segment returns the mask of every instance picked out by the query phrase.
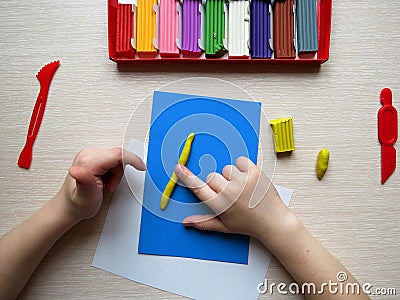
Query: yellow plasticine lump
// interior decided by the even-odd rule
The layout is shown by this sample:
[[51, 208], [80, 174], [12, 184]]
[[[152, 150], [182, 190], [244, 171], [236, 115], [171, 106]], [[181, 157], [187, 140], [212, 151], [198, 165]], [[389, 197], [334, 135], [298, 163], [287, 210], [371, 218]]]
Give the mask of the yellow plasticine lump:
[[[163, 192], [160, 202], [160, 207], [163, 211], [165, 209], [168, 203], [173, 192], [178, 179], [178, 178], [174, 171], [173, 173]], [[178, 164], [185, 165], [186, 165], [187, 162], [190, 154], [192, 144], [194, 137], [194, 133], [190, 133], [187, 138], [185, 143], [178, 161]]]
[[316, 168], [317, 174], [318, 179], [321, 180], [325, 174], [328, 168], [328, 166], [330, 154], [329, 150], [325, 148], [321, 149], [318, 155], [317, 166]]
[[270, 120], [270, 124], [272, 127], [274, 138], [275, 152], [280, 153], [282, 152], [293, 151], [295, 150], [294, 142], [293, 127], [293, 117], [287, 118], [279, 118], [275, 120]]

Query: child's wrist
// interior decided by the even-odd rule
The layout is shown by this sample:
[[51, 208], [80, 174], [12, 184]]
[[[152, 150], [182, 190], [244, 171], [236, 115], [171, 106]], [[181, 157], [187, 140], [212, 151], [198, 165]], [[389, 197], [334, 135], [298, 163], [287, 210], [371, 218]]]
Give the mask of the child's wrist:
[[65, 193], [61, 190], [48, 202], [47, 206], [49, 211], [54, 217], [57, 222], [62, 226], [69, 227], [69, 228], [81, 221], [81, 219], [72, 206], [72, 202], [66, 198]]
[[303, 227], [300, 222], [290, 209], [287, 208], [280, 213], [278, 218], [275, 223], [272, 230], [269, 228], [265, 230], [263, 235], [259, 239], [270, 251], [274, 252], [275, 249], [279, 248], [282, 243], [287, 245], [287, 241], [291, 240], [297, 236]]

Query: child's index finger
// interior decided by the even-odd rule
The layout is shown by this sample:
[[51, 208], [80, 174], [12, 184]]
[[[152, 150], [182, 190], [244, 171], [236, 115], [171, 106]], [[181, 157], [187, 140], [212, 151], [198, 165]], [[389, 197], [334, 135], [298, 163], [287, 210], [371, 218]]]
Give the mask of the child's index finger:
[[175, 168], [175, 173], [178, 178], [186, 185], [197, 198], [205, 204], [218, 215], [226, 210], [226, 206], [219, 196], [219, 193], [212, 189], [211, 186], [196, 176], [186, 167], [178, 164]]
[[186, 187], [190, 189], [193, 193], [196, 196], [202, 201], [204, 202], [213, 198], [216, 196], [216, 192], [210, 188], [210, 186], [192, 173], [188, 168], [182, 165], [178, 164], [175, 168], [175, 172], [179, 180], [180, 180], [184, 183]]
[[104, 148], [94, 149], [90, 151], [82, 152], [76, 162], [76, 165], [84, 166], [94, 171], [95, 175], [102, 175], [111, 169], [115, 168], [119, 166], [122, 168], [124, 164], [128, 164], [134, 167], [139, 170], [147, 170], [145, 165], [139, 156], [126, 150], [124, 150], [120, 147], [116, 147], [114, 148]]
[[128, 164], [141, 171], [145, 171], [146, 170], [146, 166], [142, 159], [137, 155], [127, 150], [123, 150], [123, 160], [124, 164]]

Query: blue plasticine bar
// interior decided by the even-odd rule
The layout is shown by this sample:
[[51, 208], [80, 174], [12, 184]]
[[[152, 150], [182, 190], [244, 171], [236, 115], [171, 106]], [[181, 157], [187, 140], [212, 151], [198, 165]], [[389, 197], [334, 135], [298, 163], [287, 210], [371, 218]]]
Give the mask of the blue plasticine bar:
[[298, 51], [299, 53], [310, 52], [314, 52], [318, 51], [318, 45], [317, 10], [317, 0], [297, 0], [296, 3], [297, 27]]
[[250, 48], [252, 58], [272, 58], [272, 50], [270, 46], [271, 30], [271, 19], [269, 11], [270, 1], [268, 0], [251, 0], [251, 12], [250, 21], [251, 25]]

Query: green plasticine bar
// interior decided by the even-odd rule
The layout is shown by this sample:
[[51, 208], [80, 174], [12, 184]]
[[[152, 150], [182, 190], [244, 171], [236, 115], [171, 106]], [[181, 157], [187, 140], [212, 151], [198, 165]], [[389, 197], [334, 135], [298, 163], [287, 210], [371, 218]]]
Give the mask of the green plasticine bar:
[[213, 56], [222, 56], [225, 52], [224, 42], [225, 36], [225, 13], [224, 9], [225, 5], [225, 0], [206, 0], [205, 11], [206, 9], [206, 21], [205, 28], [206, 32], [205, 41], [205, 54]]

